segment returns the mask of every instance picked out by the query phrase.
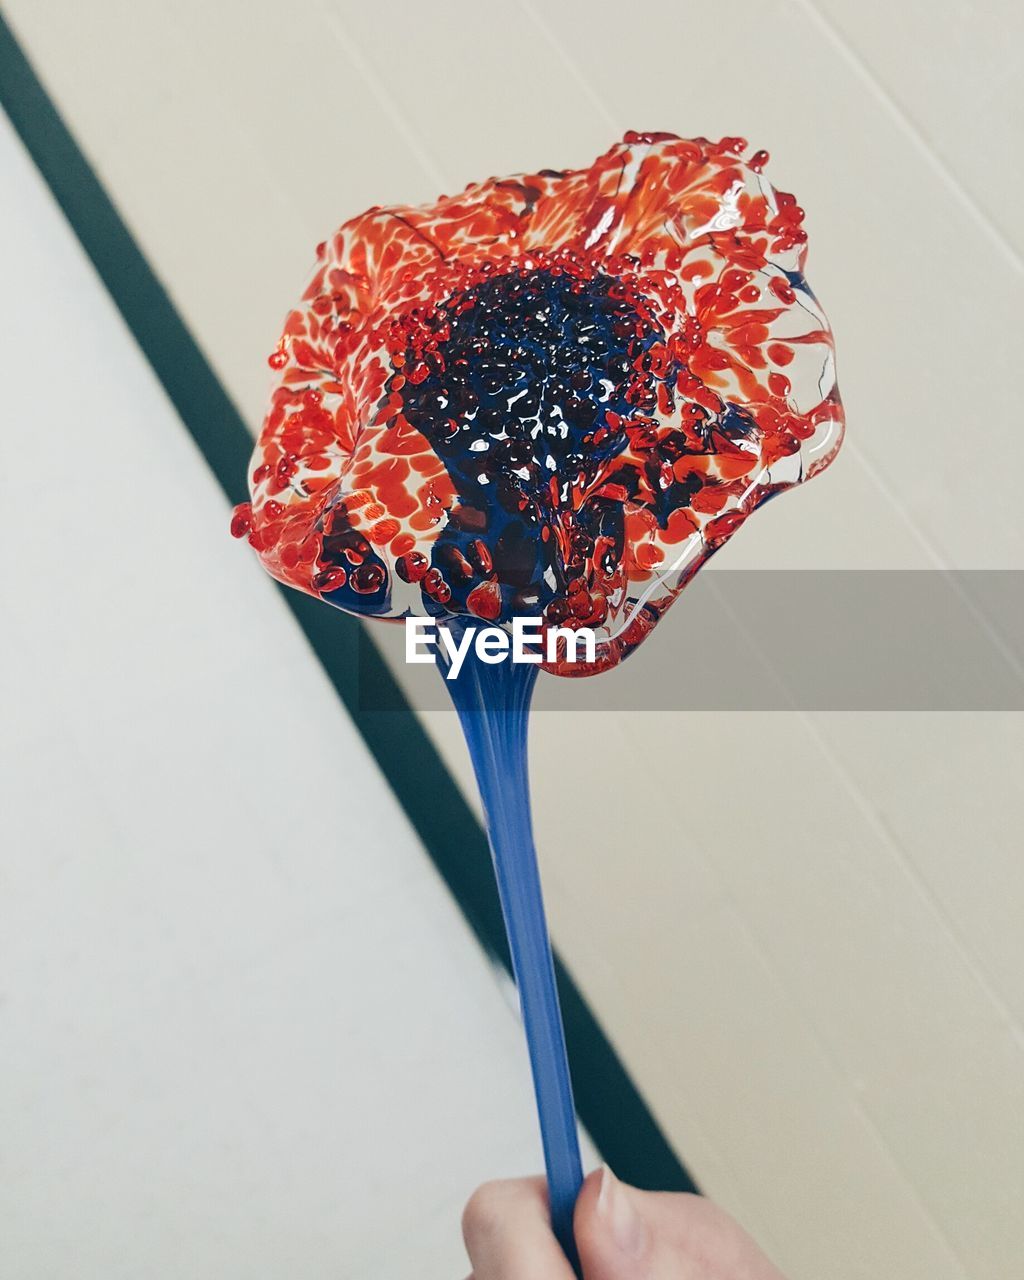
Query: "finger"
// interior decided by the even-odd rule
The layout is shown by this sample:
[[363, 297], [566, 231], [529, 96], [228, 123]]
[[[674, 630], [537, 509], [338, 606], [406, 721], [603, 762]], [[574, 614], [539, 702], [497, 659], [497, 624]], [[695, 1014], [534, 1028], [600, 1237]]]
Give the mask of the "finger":
[[785, 1280], [782, 1275], [741, 1227], [722, 1209], [700, 1196], [678, 1193], [648, 1193], [622, 1184], [606, 1168], [587, 1179], [575, 1210], [574, 1232], [586, 1280], [752, 1280]]
[[551, 1230], [545, 1182], [540, 1178], [488, 1182], [476, 1190], [465, 1208], [462, 1224], [464, 1240], [476, 1280], [574, 1280], [573, 1273]]
[[606, 1166], [587, 1177], [577, 1202], [574, 1217], [574, 1232], [585, 1280], [638, 1280], [649, 1276], [653, 1245], [652, 1233], [642, 1211], [642, 1194], [619, 1182]]

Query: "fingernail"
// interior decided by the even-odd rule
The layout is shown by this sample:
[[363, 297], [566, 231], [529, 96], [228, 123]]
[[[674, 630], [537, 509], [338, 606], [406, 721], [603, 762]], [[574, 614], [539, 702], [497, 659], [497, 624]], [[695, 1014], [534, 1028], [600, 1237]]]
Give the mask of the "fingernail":
[[620, 1252], [627, 1257], [638, 1258], [644, 1251], [647, 1240], [647, 1229], [626, 1191], [606, 1164], [602, 1169], [596, 1212], [598, 1219], [605, 1224], [613, 1242]]

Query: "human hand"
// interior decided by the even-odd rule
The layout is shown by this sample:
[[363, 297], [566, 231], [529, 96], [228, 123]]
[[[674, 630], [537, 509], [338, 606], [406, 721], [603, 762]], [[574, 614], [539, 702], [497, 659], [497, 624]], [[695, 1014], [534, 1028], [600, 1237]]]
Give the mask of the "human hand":
[[[729, 1214], [702, 1197], [687, 1194], [643, 1192], [620, 1183], [606, 1167], [587, 1177], [575, 1209], [574, 1232], [585, 1280], [785, 1280], [781, 1274]], [[574, 1280], [573, 1272], [551, 1230], [544, 1179], [534, 1178], [486, 1183], [473, 1194], [463, 1215], [463, 1233], [473, 1270], [470, 1280]]]

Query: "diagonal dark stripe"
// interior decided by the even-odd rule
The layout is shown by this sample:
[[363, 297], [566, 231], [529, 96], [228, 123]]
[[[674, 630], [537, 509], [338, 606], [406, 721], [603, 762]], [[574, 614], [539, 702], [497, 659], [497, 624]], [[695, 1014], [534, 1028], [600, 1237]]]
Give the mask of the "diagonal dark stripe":
[[[154, 371], [231, 502], [242, 501], [253, 438], [35, 74], [4, 19], [0, 15], [0, 101]], [[508, 970], [509, 960], [486, 837], [380, 655], [356, 620], [293, 590], [281, 589], [285, 600], [482, 946]], [[694, 1191], [693, 1182], [664, 1137], [573, 980], [556, 955], [556, 970], [579, 1117], [604, 1157], [622, 1178], [642, 1188]]]

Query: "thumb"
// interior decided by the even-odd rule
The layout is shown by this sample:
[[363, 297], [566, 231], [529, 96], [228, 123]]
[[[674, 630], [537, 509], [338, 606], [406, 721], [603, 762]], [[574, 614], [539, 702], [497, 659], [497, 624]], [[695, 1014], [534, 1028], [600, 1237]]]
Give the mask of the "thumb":
[[585, 1280], [784, 1280], [782, 1275], [731, 1215], [702, 1197], [684, 1193], [650, 1193], [623, 1184], [606, 1167], [587, 1178], [577, 1203], [574, 1219], [574, 1232]]
[[638, 1280], [649, 1275], [652, 1255], [652, 1235], [642, 1212], [642, 1195], [619, 1181], [608, 1167], [604, 1166], [586, 1179], [577, 1202], [574, 1219], [574, 1232], [585, 1280]]

